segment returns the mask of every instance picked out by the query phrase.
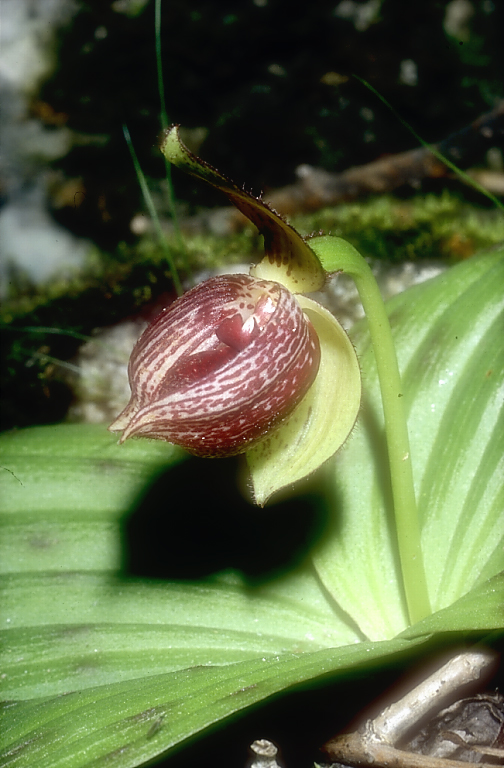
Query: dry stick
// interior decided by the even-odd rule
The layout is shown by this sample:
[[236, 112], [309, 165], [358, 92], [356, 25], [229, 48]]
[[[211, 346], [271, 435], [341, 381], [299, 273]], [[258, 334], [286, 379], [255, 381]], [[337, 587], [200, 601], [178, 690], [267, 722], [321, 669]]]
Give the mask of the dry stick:
[[[417, 184], [421, 179], [447, 176], [449, 169], [444, 162], [433, 154], [427, 145], [412, 150], [380, 158], [365, 165], [350, 168], [340, 173], [332, 173], [305, 165], [297, 169], [301, 182], [272, 192], [267, 198], [269, 203], [285, 214], [307, 211], [357, 198], [363, 194], [388, 192], [406, 184]], [[504, 101], [491, 112], [482, 116], [470, 125], [455, 133], [431, 148], [460, 166], [467, 167], [483, 155], [485, 150], [504, 143]]]
[[254, 757], [248, 766], [248, 768], [280, 768], [280, 767], [277, 761], [278, 749], [273, 743], [265, 739], [259, 739], [252, 743], [249, 748]]
[[[339, 173], [332, 173], [320, 168], [304, 165], [299, 166], [297, 173], [300, 181], [272, 191], [263, 198], [273, 207], [285, 216], [314, 211], [358, 198], [367, 194], [380, 194], [391, 191], [407, 184], [416, 185], [424, 178], [446, 177], [450, 172], [446, 164], [433, 154], [429, 147], [422, 146], [415, 149], [383, 157], [363, 165], [349, 168]], [[492, 111], [482, 116], [472, 123], [431, 147], [461, 167], [468, 167], [483, 156], [485, 151], [492, 146], [502, 146], [504, 142], [504, 101]], [[237, 231], [247, 224], [247, 219], [236, 209], [221, 209], [220, 225], [228, 227], [229, 232]]]
[[[367, 722], [362, 730], [336, 737], [324, 745], [324, 750], [332, 760], [342, 761], [355, 766], [367, 766], [371, 765], [375, 768], [467, 768], [467, 762], [427, 756], [398, 749], [393, 745], [419, 721], [434, 710], [439, 710], [445, 701], [462, 687], [479, 679], [484, 671], [496, 660], [497, 654], [489, 649], [474, 649], [453, 657], [436, 672], [427, 678], [398, 701], [389, 706], [375, 719]], [[491, 768], [490, 764], [479, 763], [480, 768]]]
[[[368, 741], [365, 734], [354, 733], [340, 738], [330, 744], [335, 745], [335, 749], [327, 750], [330, 758], [349, 765], [362, 767], [367, 766], [374, 768], [467, 768], [470, 764], [466, 761], [462, 761], [435, 757], [404, 751], [383, 743]], [[478, 763], [478, 768], [495, 768], [495, 764], [483, 763]]]
[[479, 679], [482, 673], [496, 658], [494, 654], [486, 649], [477, 649], [465, 652], [454, 657], [397, 702], [389, 706], [376, 718], [371, 722], [374, 736], [382, 742], [392, 745], [396, 743], [410, 727], [435, 709], [439, 709], [447, 699], [459, 690], [461, 686]]

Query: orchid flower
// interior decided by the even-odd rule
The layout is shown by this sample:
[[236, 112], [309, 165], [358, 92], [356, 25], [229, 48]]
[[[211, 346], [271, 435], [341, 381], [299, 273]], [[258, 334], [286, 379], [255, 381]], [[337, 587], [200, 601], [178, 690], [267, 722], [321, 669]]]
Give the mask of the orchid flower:
[[128, 369], [132, 400], [108, 429], [122, 432], [120, 442], [133, 435], [161, 439], [181, 446], [198, 456], [219, 457], [245, 453], [251, 472], [256, 502], [262, 505], [276, 491], [311, 474], [338, 450], [351, 432], [360, 407], [361, 391], [360, 371], [355, 351], [344, 329], [327, 309], [302, 294], [322, 289], [327, 275], [311, 246], [269, 206], [238, 187], [186, 148], [175, 125], [167, 133], [161, 148], [168, 161], [224, 192], [232, 203], [255, 225], [264, 238], [265, 257], [245, 275], [227, 275], [212, 278], [193, 288], [165, 309], [142, 334], [132, 353]]

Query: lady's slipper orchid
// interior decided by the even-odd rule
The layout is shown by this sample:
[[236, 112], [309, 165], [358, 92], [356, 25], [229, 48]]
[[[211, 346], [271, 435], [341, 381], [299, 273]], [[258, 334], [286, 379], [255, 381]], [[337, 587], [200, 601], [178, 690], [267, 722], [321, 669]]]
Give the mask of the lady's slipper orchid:
[[317, 335], [293, 295], [278, 283], [256, 279], [246, 275], [229, 275], [210, 279], [192, 289], [160, 314], [141, 336], [132, 353], [129, 364], [129, 376], [132, 395], [130, 403], [109, 429], [123, 431], [121, 442], [135, 434], [162, 439], [177, 444], [198, 455], [208, 457], [227, 456], [242, 452], [256, 444], [291, 413], [313, 383], [319, 367], [320, 349]]
[[250, 271], [252, 276], [232, 275], [212, 278], [189, 291], [157, 317], [137, 342], [130, 359], [129, 374], [132, 393], [130, 403], [108, 429], [123, 432], [121, 442], [135, 434], [174, 442], [199, 456], [217, 457], [245, 452], [251, 472], [256, 502], [263, 505], [272, 493], [310, 474], [335, 453], [350, 434], [360, 406], [361, 387], [359, 366], [353, 346], [336, 319], [317, 303], [298, 294], [322, 289], [326, 275], [318, 258], [301, 236], [262, 200], [254, 198], [189, 151], [180, 140], [177, 127], [172, 127], [167, 133], [161, 149], [169, 161], [224, 192], [232, 202], [264, 235], [265, 258]]

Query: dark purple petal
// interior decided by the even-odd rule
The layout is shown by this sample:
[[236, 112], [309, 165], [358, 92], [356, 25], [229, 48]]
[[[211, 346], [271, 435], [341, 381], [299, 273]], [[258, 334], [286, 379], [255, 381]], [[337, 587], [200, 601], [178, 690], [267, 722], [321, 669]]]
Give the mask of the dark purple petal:
[[258, 442], [289, 415], [311, 386], [318, 371], [320, 352], [317, 336], [293, 295], [278, 283], [260, 280], [244, 275], [228, 275], [208, 280], [187, 293], [157, 317], [137, 342], [130, 359], [129, 373], [132, 396], [130, 403], [109, 429], [123, 431], [121, 441], [132, 435], [149, 436], [175, 443], [200, 456], [224, 456], [240, 453]]

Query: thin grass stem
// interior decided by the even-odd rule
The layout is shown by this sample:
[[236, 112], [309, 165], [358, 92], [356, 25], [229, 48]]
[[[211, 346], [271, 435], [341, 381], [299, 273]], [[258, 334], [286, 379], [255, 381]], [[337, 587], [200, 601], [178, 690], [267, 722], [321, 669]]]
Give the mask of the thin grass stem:
[[353, 75], [356, 79], [372, 92], [392, 113], [423, 147], [429, 150], [433, 156], [443, 163], [466, 183], [471, 186], [494, 203], [500, 210], [504, 212], [504, 204], [494, 195], [468, 174], [459, 168], [450, 159], [445, 156], [434, 146], [427, 143], [397, 111], [370, 83], [356, 75]]
[[[158, 93], [160, 102], [160, 118], [163, 135], [169, 127], [169, 121], [166, 106], [165, 91], [163, 74], [162, 59], [161, 30], [161, 0], [155, 0], [155, 43]], [[185, 245], [182, 236], [178, 219], [175, 202], [175, 197], [172, 179], [172, 166], [164, 157], [165, 167], [165, 173], [167, 185], [168, 208], [172, 219], [177, 246], [182, 253], [185, 253]]]
[[123, 124], [123, 133], [131, 155], [137, 177], [138, 182], [141, 188], [145, 203], [150, 215], [161, 247], [168, 263], [177, 295], [181, 296], [184, 291], [173, 258], [172, 252], [168, 245], [164, 234], [161, 227], [160, 221], [145, 178], [132, 143], [131, 137], [127, 126]]

